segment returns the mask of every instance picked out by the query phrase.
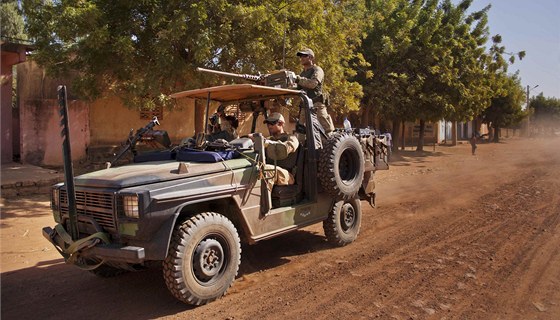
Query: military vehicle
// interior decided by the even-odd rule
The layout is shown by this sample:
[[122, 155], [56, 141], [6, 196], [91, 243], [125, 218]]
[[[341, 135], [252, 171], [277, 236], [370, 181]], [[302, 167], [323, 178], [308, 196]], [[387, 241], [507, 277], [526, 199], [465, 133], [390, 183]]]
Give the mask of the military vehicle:
[[173, 98], [205, 99], [208, 116], [210, 104], [239, 105], [241, 110], [253, 114], [252, 130], [268, 115], [267, 100], [297, 99], [305, 122], [295, 124], [301, 144], [290, 163], [275, 163], [293, 171], [296, 180], [294, 185], [268, 187], [264, 166], [267, 162], [263, 134], [255, 133], [253, 139], [242, 137], [226, 143], [209, 143], [203, 134], [197, 134], [188, 146], [180, 145], [161, 151], [136, 155], [134, 163], [118, 166], [110, 165], [105, 169], [75, 177], [67, 174], [66, 182], [53, 186], [51, 205], [56, 226], [43, 228], [43, 234], [64, 257], [67, 262], [103, 277], [114, 276], [128, 270], [139, 270], [158, 264], [163, 266], [163, 275], [167, 286], [174, 297], [187, 304], [203, 305], [223, 296], [236, 278], [241, 259], [241, 242], [251, 244], [322, 222], [327, 241], [336, 246], [344, 246], [354, 241], [359, 233], [362, 213], [361, 199], [375, 205], [374, 176], [375, 170], [388, 169], [386, 141], [369, 129], [337, 129], [330, 137], [325, 134], [315, 115], [312, 102], [303, 91], [285, 88], [252, 84], [233, 84], [174, 93]]

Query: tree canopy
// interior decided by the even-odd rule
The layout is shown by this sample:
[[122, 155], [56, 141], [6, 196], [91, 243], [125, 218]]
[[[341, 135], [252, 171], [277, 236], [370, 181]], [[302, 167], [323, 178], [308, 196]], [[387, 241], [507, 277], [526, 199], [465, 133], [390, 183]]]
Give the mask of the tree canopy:
[[[365, 95], [364, 103], [366, 107], [374, 107], [378, 113], [389, 118], [397, 118], [406, 121], [420, 119], [421, 123], [446, 118], [456, 120], [470, 120], [489, 105], [491, 95], [487, 83], [485, 46], [488, 38], [487, 13], [490, 7], [472, 13], [468, 13], [472, 0], [463, 0], [456, 6], [449, 0], [440, 1], [436, 0], [413, 1], [403, 0], [371, 0], [366, 3], [373, 21], [362, 46], [365, 59], [371, 66], [371, 71], [363, 72], [359, 79], [363, 86]], [[422, 143], [417, 148], [422, 150]]]
[[26, 40], [27, 36], [24, 31], [24, 21], [20, 10], [18, 6], [18, 1], [14, 0], [8, 0], [0, 2], [0, 8], [1, 36], [7, 38], [18, 40]]
[[510, 76], [503, 74], [505, 75], [501, 75], [501, 83], [497, 84], [499, 87], [499, 91], [492, 97], [490, 106], [486, 109], [484, 111], [482, 115], [483, 122], [487, 123], [495, 130], [494, 141], [499, 141], [499, 135], [496, 131], [502, 128], [517, 124], [520, 122], [525, 115], [521, 107], [522, 104], [525, 99], [524, 93], [517, 75]]
[[[449, 0], [311, 0], [304, 2], [289, 0], [260, 1], [248, 0], [221, 0], [202, 2], [150, 0], [138, 1], [79, 0], [63, 1], [23, 0], [28, 32], [36, 46], [35, 59], [51, 73], [57, 75], [73, 71], [78, 73], [73, 87], [82, 97], [92, 99], [105, 95], [118, 95], [129, 106], [144, 107], [169, 104], [168, 93], [214, 84], [229, 80], [195, 72], [198, 66], [238, 73], [265, 73], [284, 68], [298, 72], [301, 68], [294, 52], [307, 46], [315, 50], [317, 63], [326, 71], [324, 88], [331, 96], [331, 111], [342, 114], [361, 108], [365, 114], [376, 114], [387, 120], [412, 121], [419, 119], [421, 123], [443, 119], [466, 121], [483, 114], [486, 122], [497, 128], [519, 119], [522, 91], [518, 77], [509, 75], [507, 69], [517, 58], [523, 58], [525, 53], [510, 54], [504, 48], [500, 34], [493, 36], [491, 48], [486, 49], [490, 37], [487, 25], [490, 5], [478, 11], [471, 10], [472, 0], [453, 1]], [[418, 149], [422, 149], [423, 131], [421, 127]]]
[[545, 97], [542, 93], [532, 98], [529, 103], [530, 109], [534, 111], [532, 117], [531, 122], [536, 129], [536, 131], [542, 134], [547, 133], [552, 133], [556, 130], [560, 129], [560, 99], [552, 97]]
[[358, 83], [348, 80], [354, 73], [351, 62], [360, 62], [356, 47], [360, 42], [364, 20], [363, 0], [344, 1], [314, 0], [303, 2], [282, 0], [262, 2], [253, 0], [179, 1], [148, 0], [144, 1], [79, 0], [65, 1], [23, 0], [28, 31], [37, 44], [36, 60], [51, 73], [58, 74], [76, 70], [80, 71], [73, 88], [83, 96], [91, 99], [108, 94], [116, 94], [129, 105], [142, 107], [166, 103], [168, 93], [218, 82], [216, 77], [196, 73], [195, 68], [201, 66], [232, 72], [253, 73], [265, 73], [285, 67], [296, 71], [300, 69], [295, 54], [302, 47], [310, 47], [316, 52], [318, 64], [324, 68], [326, 73], [325, 86], [341, 110], [358, 109], [362, 89]]

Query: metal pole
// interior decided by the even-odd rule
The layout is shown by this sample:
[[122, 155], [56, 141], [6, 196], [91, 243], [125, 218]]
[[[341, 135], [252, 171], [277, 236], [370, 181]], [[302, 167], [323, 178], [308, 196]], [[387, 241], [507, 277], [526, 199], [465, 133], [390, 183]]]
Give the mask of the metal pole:
[[285, 65], [286, 49], [286, 40], [287, 18], [287, 14], [285, 10], [284, 32], [283, 37], [283, 48], [282, 65], [282, 69], [285, 69]]
[[530, 87], [531, 86], [527, 85], [527, 98], [526, 96], [527, 102], [526, 108], [527, 114], [527, 137], [530, 137], [530, 114], [529, 101]]
[[73, 167], [72, 163], [70, 142], [69, 125], [67, 101], [67, 95], [66, 86], [62, 85], [58, 87], [58, 93], [59, 111], [62, 118], [60, 123], [61, 127], [61, 136], [63, 140], [62, 146], [63, 152], [66, 191], [67, 193], [70, 234], [73, 240], [77, 240], [79, 236], [77, 221], [76, 198], [75, 194], [74, 181]]

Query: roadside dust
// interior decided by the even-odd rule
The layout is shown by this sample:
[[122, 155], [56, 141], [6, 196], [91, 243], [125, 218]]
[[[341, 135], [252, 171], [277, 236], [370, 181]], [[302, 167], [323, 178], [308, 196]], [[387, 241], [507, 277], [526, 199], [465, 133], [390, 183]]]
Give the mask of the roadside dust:
[[111, 279], [101, 279], [64, 263], [57, 251], [41, 236], [41, 227], [53, 225], [47, 194], [1, 201], [1, 277], [2, 319], [114, 318], [127, 319], [382, 319], [560, 319], [560, 139], [525, 139], [513, 138], [498, 144], [480, 144], [475, 157], [470, 154], [470, 145], [428, 148], [426, 152], [403, 151], [394, 156], [391, 170], [377, 173], [377, 208], [372, 210], [366, 202], [362, 202], [363, 214], [362, 229], [356, 242], [343, 248], [333, 248], [327, 244], [320, 224], [244, 248], [239, 276], [226, 296], [208, 305], [194, 308], [180, 304], [168, 293], [159, 270], [130, 273]]

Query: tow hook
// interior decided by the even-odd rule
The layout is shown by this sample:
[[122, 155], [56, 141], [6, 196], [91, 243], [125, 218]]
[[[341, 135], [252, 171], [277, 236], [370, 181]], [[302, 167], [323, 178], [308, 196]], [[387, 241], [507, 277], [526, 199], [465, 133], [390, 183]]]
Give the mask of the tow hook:
[[63, 257], [65, 259], [66, 263], [73, 264], [83, 269], [92, 270], [100, 266], [103, 262], [102, 260], [99, 264], [87, 265], [79, 261], [80, 253], [84, 250], [89, 249], [101, 243], [109, 244], [110, 242], [108, 235], [103, 232], [97, 232], [84, 238], [73, 241], [71, 237], [60, 223], [53, 229], [49, 227], [44, 227], [42, 231], [44, 237], [52, 243], [57, 250]]

